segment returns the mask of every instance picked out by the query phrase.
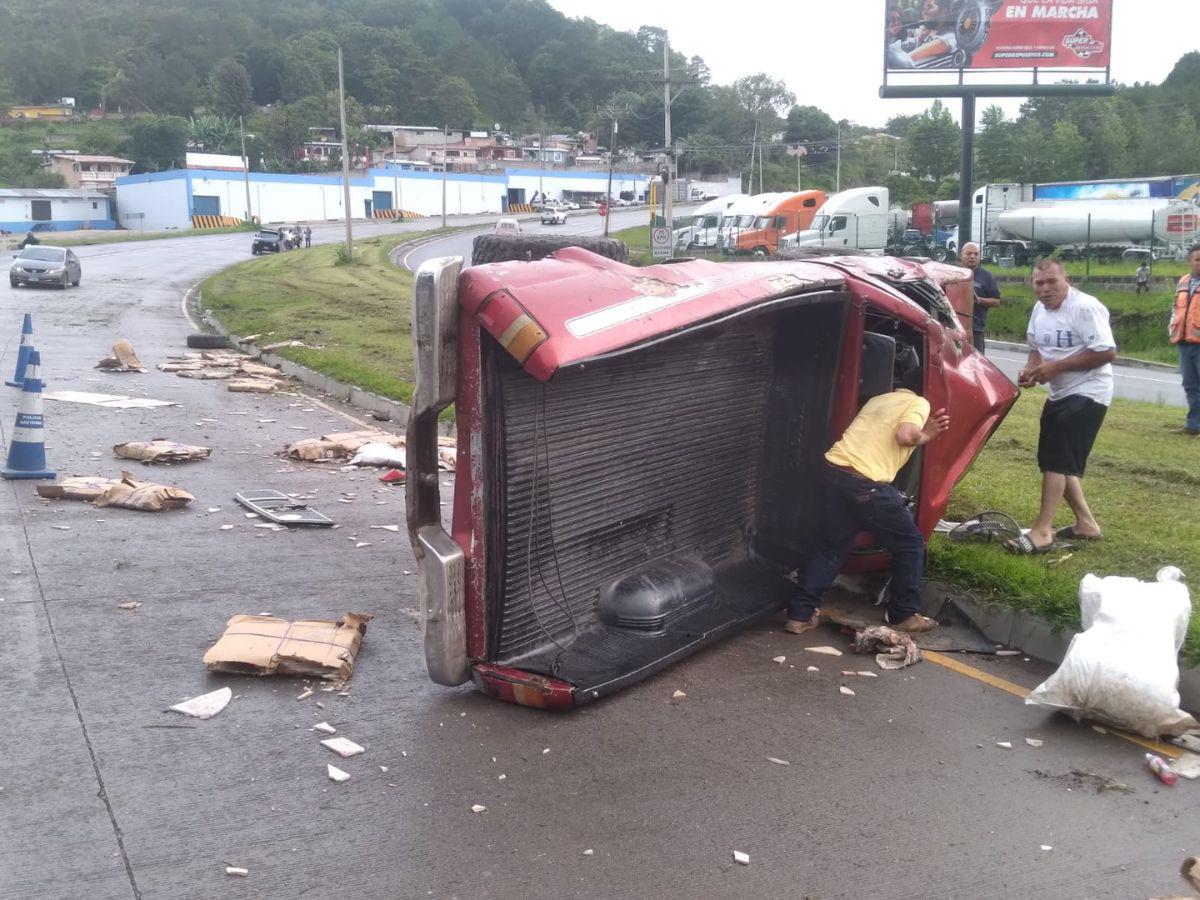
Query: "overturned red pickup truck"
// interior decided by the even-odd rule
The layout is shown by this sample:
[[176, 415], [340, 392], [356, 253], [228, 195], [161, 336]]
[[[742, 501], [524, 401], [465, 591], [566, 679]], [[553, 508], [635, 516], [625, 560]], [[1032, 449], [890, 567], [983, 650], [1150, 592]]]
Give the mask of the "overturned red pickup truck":
[[[804, 567], [815, 527], [813, 502], [824, 453], [868, 398], [898, 386], [898, 373], [919, 365], [931, 407], [949, 409], [953, 425], [946, 437], [920, 449], [896, 480], [914, 501], [918, 525], [927, 537], [944, 511], [950, 492], [1017, 398], [1013, 384], [971, 345], [968, 324], [972, 299], [970, 273], [952, 266], [865, 255], [750, 264], [686, 260], [639, 269], [574, 246], [535, 261], [503, 261], [464, 269], [460, 257], [428, 261], [417, 273], [413, 314], [416, 384], [408, 432], [408, 526], [419, 569], [427, 666], [433, 681], [449, 686], [473, 680], [487, 694], [536, 708], [570, 708], [610, 694], [747, 625], [778, 613], [793, 586], [787, 574]], [[457, 427], [457, 470], [450, 530], [443, 528], [436, 445], [438, 414], [453, 402]], [[846, 568], [850, 572], [887, 568], [888, 555], [863, 534]]]

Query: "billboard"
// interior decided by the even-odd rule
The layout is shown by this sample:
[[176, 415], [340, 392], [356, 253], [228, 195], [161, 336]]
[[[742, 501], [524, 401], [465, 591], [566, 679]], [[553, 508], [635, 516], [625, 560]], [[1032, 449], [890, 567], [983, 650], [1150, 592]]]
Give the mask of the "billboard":
[[905, 72], [921, 70], [977, 70], [1047, 68], [1103, 69], [1109, 67], [1113, 0], [948, 0], [887, 0], [885, 67], [889, 72]]
[[1138, 179], [1053, 183], [1038, 184], [1034, 186], [1034, 200], [1127, 199], [1174, 199], [1191, 200], [1200, 195], [1200, 177], [1193, 175], [1182, 175]]

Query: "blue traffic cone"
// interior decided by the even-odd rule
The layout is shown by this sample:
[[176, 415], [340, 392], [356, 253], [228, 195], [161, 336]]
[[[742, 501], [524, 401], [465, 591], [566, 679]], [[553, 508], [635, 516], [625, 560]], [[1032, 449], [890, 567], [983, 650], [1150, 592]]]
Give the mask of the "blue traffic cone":
[[26, 313], [24, 317], [19, 348], [17, 357], [15, 373], [12, 380], [6, 381], [6, 385], [19, 388], [23, 387], [30, 353], [34, 350], [32, 335], [32, 314]]
[[43, 433], [43, 419], [42, 382], [39, 377], [40, 355], [37, 350], [32, 350], [29, 356], [28, 366], [15, 426], [10, 443], [7, 465], [0, 470], [0, 477], [7, 479], [29, 479], [56, 478], [56, 473], [47, 469]]

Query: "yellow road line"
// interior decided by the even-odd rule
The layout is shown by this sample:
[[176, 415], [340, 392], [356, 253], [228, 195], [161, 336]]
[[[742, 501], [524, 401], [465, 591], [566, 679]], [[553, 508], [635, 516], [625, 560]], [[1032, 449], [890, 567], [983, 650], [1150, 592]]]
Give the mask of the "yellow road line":
[[[922, 650], [923, 657], [930, 662], [1023, 699], [1028, 696], [1029, 690], [1019, 685], [996, 676], [972, 666], [955, 657], [933, 651]], [[1143, 747], [1169, 759], [1177, 759], [1182, 753], [1180, 748], [1145, 738], [1108, 726], [1103, 726], [1111, 734]]]

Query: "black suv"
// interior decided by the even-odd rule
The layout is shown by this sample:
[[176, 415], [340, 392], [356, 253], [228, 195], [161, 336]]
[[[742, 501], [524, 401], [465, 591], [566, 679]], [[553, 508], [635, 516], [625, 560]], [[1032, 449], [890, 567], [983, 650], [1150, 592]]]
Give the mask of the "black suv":
[[257, 255], [264, 253], [276, 253], [285, 249], [280, 233], [278, 231], [263, 229], [258, 232], [255, 237], [252, 244], [252, 254]]

